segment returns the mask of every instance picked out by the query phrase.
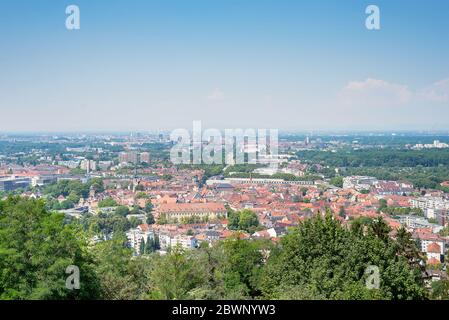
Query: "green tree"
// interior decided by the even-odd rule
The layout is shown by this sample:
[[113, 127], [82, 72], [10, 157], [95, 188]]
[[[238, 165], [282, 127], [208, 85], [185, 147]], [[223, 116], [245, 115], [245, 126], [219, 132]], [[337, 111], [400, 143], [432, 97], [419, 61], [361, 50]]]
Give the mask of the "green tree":
[[115, 210], [115, 214], [120, 215], [118, 216], [126, 217], [130, 212], [128, 207], [126, 206], [118, 206]]
[[200, 262], [191, 255], [186, 253], [179, 245], [171, 249], [167, 254], [156, 259], [155, 266], [152, 270], [151, 275], [151, 281], [152, 289], [148, 296], [152, 299], [165, 299], [172, 300], [189, 299], [191, 296], [191, 292], [204, 283], [205, 277]]
[[118, 205], [115, 200], [109, 197], [110, 198], [106, 198], [100, 201], [99, 201], [98, 205], [100, 208], [107, 207], [114, 207]]
[[153, 206], [151, 202], [147, 202], [144, 209], [145, 212], [149, 213], [153, 211]]
[[240, 230], [244, 230], [251, 233], [255, 231], [256, 227], [259, 226], [259, 223], [257, 215], [253, 211], [249, 210], [243, 210], [240, 212], [239, 223], [239, 228]]
[[145, 250], [146, 244], [145, 246], [145, 241], [142, 239], [140, 243], [139, 252], [140, 256], [141, 255], [145, 254]]
[[379, 201], [379, 205], [378, 212], [380, 212], [386, 210], [388, 208], [387, 201], [384, 199], [380, 199]]
[[372, 220], [370, 225], [369, 226], [369, 233], [380, 239], [385, 242], [388, 241], [389, 237], [389, 233], [391, 229], [382, 217], [380, 217]]
[[[383, 239], [375, 233], [364, 234], [359, 231], [355, 232], [342, 227], [338, 220], [334, 218], [329, 213], [323, 218], [318, 215], [303, 222], [282, 239], [281, 244], [272, 251], [260, 281], [261, 290], [264, 298], [287, 299], [300, 297], [306, 299], [421, 299], [426, 297], [426, 293], [419, 268], [409, 263], [392, 239]], [[366, 268], [371, 265], [378, 266], [381, 277], [380, 289], [369, 289], [365, 286], [366, 274]]]
[[236, 212], [231, 211], [229, 214], [228, 219], [229, 220], [228, 225], [231, 230], [240, 230], [245, 231], [251, 233], [255, 232], [255, 231], [259, 225], [258, 217], [253, 211], [246, 209]]
[[408, 260], [409, 264], [414, 265], [419, 268], [421, 266], [420, 262], [424, 260], [424, 258], [421, 253], [416, 243], [412, 238], [412, 236], [403, 226], [398, 229], [396, 236], [396, 240], [395, 244], [397, 245], [398, 249], [402, 256], [403, 256]]
[[343, 186], [343, 177], [339, 176], [337, 176], [333, 177], [330, 181], [330, 184], [340, 188], [344, 187]]
[[155, 220], [153, 214], [150, 212], [149, 211], [146, 215], [146, 223], [150, 225], [155, 223]]
[[130, 226], [131, 228], [135, 228], [139, 226], [142, 223], [141, 219], [140, 219], [136, 217], [131, 217], [129, 220]]
[[160, 250], [161, 248], [159, 236], [160, 235], [156, 234], [154, 236], [154, 248], [155, 252], [156, 250]]
[[100, 193], [104, 191], [105, 190], [104, 187], [103, 179], [101, 178], [91, 178], [88, 183], [89, 189], [92, 188], [96, 192]]
[[[87, 251], [88, 243], [87, 238], [79, 226], [72, 224], [64, 224], [64, 215], [57, 213], [51, 213], [46, 211], [44, 202], [40, 200], [32, 200], [19, 197], [10, 197], [4, 201], [0, 201], [0, 299], [94, 299], [99, 296], [98, 285], [98, 280], [94, 271], [94, 259]], [[71, 265], [76, 265], [80, 271], [80, 290], [68, 290], [65, 285], [66, 277], [66, 268]]]
[[346, 214], [344, 206], [341, 206], [339, 209], [339, 216], [343, 218], [347, 217], [346, 216]]
[[100, 282], [101, 298], [107, 300], [135, 300], [145, 298], [150, 288], [150, 280], [149, 276], [151, 268], [153, 268], [152, 261], [148, 259], [138, 257], [132, 258], [132, 250], [127, 247], [127, 241], [126, 237], [123, 233], [117, 232], [111, 240], [101, 242], [95, 245], [93, 249], [97, 262], [96, 269]]
[[435, 300], [449, 300], [449, 280], [443, 279], [445, 280], [441, 280], [432, 282], [431, 298]]
[[148, 254], [149, 254], [155, 251], [155, 246], [154, 239], [148, 236], [145, 242], [145, 253]]

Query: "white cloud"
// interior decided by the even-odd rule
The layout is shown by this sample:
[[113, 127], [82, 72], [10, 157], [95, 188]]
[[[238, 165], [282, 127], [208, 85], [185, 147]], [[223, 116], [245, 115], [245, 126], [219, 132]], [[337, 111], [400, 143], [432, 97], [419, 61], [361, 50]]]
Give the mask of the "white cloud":
[[340, 101], [344, 104], [362, 106], [366, 105], [373, 106], [383, 106], [400, 105], [408, 103], [412, 98], [413, 94], [406, 85], [392, 83], [382, 80], [368, 78], [363, 81], [353, 81], [348, 83], [342, 90], [339, 95]]
[[449, 102], [449, 78], [438, 81], [420, 91], [419, 92], [419, 97], [427, 101], [436, 102]]
[[380, 107], [385, 106], [395, 106], [414, 103], [417, 104], [424, 102], [438, 104], [449, 102], [449, 78], [441, 80], [421, 89], [411, 90], [405, 85], [393, 83], [377, 79], [369, 78], [362, 81], [351, 81], [341, 90], [338, 97], [340, 102], [345, 105], [361, 107], [366, 106], [376, 106]]
[[207, 96], [207, 100], [212, 101], [220, 101], [224, 100], [225, 96], [223, 92], [218, 88], [216, 88]]

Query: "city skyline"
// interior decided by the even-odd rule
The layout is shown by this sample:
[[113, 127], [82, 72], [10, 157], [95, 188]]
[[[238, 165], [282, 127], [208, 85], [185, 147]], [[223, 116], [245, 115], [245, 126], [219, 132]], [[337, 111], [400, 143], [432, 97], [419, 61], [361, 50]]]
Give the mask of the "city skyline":
[[[277, 128], [281, 130], [314, 131], [376, 131], [445, 130], [449, 124], [449, 21], [445, 18], [449, 8], [448, 1], [394, 1], [356, 2], [326, 1], [321, 3], [288, 1], [152, 1], [110, 2], [82, 1], [5, 1], [0, 4], [0, 40], [4, 49], [0, 54], [0, 107], [3, 117], [1, 132], [147, 131], [160, 129], [191, 128], [192, 121], [199, 120], [208, 128]], [[381, 30], [368, 30], [365, 26], [365, 7], [375, 3], [380, 9]], [[70, 31], [65, 28], [66, 7], [73, 4], [80, 6], [81, 29]]]

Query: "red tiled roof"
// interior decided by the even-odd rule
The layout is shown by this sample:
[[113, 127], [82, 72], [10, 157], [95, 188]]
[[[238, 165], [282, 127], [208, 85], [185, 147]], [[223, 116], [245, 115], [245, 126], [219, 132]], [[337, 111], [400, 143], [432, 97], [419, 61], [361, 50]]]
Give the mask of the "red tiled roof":
[[441, 251], [441, 247], [436, 243], [434, 242], [430, 244], [427, 247], [427, 252], [432, 253], [440, 253]]

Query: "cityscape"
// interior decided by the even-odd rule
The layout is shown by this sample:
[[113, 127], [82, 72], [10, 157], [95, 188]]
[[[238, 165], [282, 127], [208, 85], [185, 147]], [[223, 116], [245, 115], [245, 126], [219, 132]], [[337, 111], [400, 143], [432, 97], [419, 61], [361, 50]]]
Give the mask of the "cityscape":
[[[115, 313], [114, 308], [164, 314], [158, 318], [184, 319], [263, 316], [267, 319], [283, 319], [289, 306], [298, 311], [309, 302], [349, 301], [400, 300], [438, 301], [449, 300], [449, 19], [449, 2], [444, 0], [415, 1], [263, 0], [88, 0], [58, 1], [0, 0], [0, 303], [4, 306], [32, 300], [77, 301], [108, 301], [100, 310]], [[140, 302], [127, 308], [120, 300]]]
[[[60, 299], [73, 294], [86, 298], [126, 299], [254, 299], [266, 297], [272, 299], [420, 299], [425, 298], [446, 299], [448, 280], [446, 268], [449, 239], [449, 133], [324, 133], [306, 134], [287, 132], [280, 133], [277, 147], [279, 154], [268, 163], [172, 164], [169, 151], [179, 142], [171, 140], [169, 132], [142, 133], [41, 135], [5, 134], [0, 137], [0, 192], [2, 208], [1, 225], [12, 229], [1, 234], [2, 248], [16, 248], [28, 253], [28, 244], [37, 236], [20, 230], [19, 222], [42, 230], [50, 242], [60, 239], [45, 250], [63, 250], [61, 256], [52, 256], [47, 263], [58, 269], [62, 261], [79, 267], [87, 257], [79, 257], [65, 246], [66, 242], [84, 240], [76, 245], [96, 262], [89, 267], [98, 268], [96, 280], [102, 292], [97, 292], [81, 281], [79, 290], [62, 292], [57, 288], [50, 270], [42, 277], [25, 281], [42, 281], [50, 289], [36, 292], [37, 288], [9, 291], [2, 287], [2, 297], [27, 298], [29, 294], [42, 294], [41, 299], [57, 294]], [[322, 269], [323, 259], [333, 259], [332, 273], [343, 267], [342, 273], [326, 279], [335, 282], [322, 289], [309, 282]], [[378, 265], [380, 286], [370, 289], [365, 267]], [[57, 224], [48, 231], [35, 219], [40, 216]], [[12, 271], [2, 281], [19, 277], [13, 270], [17, 265], [2, 264], [2, 268]], [[335, 245], [346, 254], [357, 255], [351, 262], [334, 249]], [[19, 260], [21, 268], [34, 266], [32, 261]], [[372, 247], [356, 247], [366, 241]], [[408, 280], [398, 282], [396, 273]], [[75, 237], [62, 240], [66, 232]], [[79, 273], [87, 272], [88, 266], [82, 266]], [[291, 254], [296, 255], [294, 260], [285, 260]], [[5, 262], [15, 257], [5, 254]], [[318, 250], [312, 256], [309, 250]]]

